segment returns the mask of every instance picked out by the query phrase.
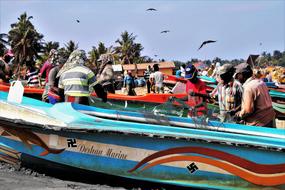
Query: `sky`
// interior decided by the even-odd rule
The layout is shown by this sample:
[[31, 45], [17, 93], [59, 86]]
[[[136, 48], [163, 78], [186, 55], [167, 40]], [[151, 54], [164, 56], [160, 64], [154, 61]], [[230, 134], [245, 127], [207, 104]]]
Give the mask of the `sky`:
[[[271, 53], [275, 50], [285, 51], [285, 0], [172, 0], [76, 0], [0, 0], [0, 33], [8, 33], [11, 24], [17, 22], [17, 18], [24, 12], [33, 17], [32, 21], [38, 32], [44, 35], [44, 41], [59, 41], [61, 47], [71, 39], [79, 44], [79, 48], [88, 51], [94, 46], [98, 46], [98, 42], [103, 42], [107, 47], [118, 45], [114, 42], [119, 38], [122, 32], [127, 31], [136, 35], [136, 43], [141, 43], [144, 48], [142, 55], [158, 59], [186, 61], [195, 58], [203, 60], [218, 57], [224, 59], [246, 59], [249, 54], [259, 54], [265, 51]], [[197, 51], [201, 43], [206, 40], [216, 40], [216, 43], [207, 44]], [[158, 11], [145, 11], [149, 8], [154, 8]], [[170, 30], [169, 34], [160, 32], [164, 30]], [[78, 18], [80, 23], [75, 22]]]

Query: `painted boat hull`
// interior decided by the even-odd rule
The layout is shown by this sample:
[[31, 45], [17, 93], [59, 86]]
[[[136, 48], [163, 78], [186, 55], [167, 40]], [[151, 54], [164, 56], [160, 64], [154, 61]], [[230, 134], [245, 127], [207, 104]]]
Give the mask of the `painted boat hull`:
[[[80, 135], [77, 133], [43, 133], [34, 131], [40, 138], [49, 140], [55, 137], [57, 138], [57, 147], [65, 147], [65, 151], [59, 154], [51, 154], [43, 157], [39, 156], [43, 149], [33, 145], [32, 151], [26, 148], [22, 143], [15, 139], [1, 138], [1, 142], [13, 147], [18, 151], [29, 155], [33, 157], [41, 158], [49, 161], [72, 167], [124, 177], [155, 182], [171, 184], [181, 186], [199, 187], [223, 189], [261, 189], [261, 185], [253, 185], [252, 182], [257, 183], [262, 183], [262, 186], [273, 186], [277, 189], [281, 189], [285, 186], [276, 186], [270, 182], [265, 184], [261, 180], [267, 180], [271, 177], [258, 178], [258, 176], [252, 175], [248, 172], [242, 173], [243, 169], [235, 172], [242, 177], [246, 176], [254, 181], [249, 182], [241, 178], [226, 172], [226, 170], [235, 171], [234, 168], [226, 168], [232, 164], [224, 165], [225, 170], [220, 168], [223, 167], [223, 161], [216, 163], [214, 159], [207, 159], [205, 155], [193, 156], [187, 155], [178, 157], [173, 156], [180, 148], [184, 154], [187, 150], [191, 153], [199, 150], [208, 153], [212, 151], [222, 150], [222, 153], [226, 153], [231, 155], [237, 155], [242, 158], [254, 155], [255, 160], [258, 156], [263, 158], [258, 160], [262, 163], [271, 162], [273, 157], [276, 163], [284, 161], [284, 153], [254, 150], [245, 147], [237, 149], [224, 145], [212, 145], [208, 143], [190, 142], [179, 140], [158, 139], [135, 136], [123, 136], [120, 134], [106, 134], [96, 133], [91, 136], [87, 135]], [[148, 169], [142, 167], [133, 171], [134, 167], [145, 158], [156, 153], [158, 157], [159, 155], [167, 151], [172, 153], [159, 160], [157, 163], [170, 162], [166, 164], [160, 164]], [[68, 143], [73, 142], [73, 147], [68, 147]], [[219, 166], [218, 168], [210, 164], [215, 164]], [[195, 165], [192, 169], [187, 167]], [[275, 176], [273, 174], [264, 176]], [[158, 164], [154, 162], [152, 165]]]
[[3, 100], [4, 94], [0, 93], [1, 104], [0, 109], [0, 143], [7, 148], [22, 154], [67, 166], [118, 176], [135, 179], [170, 184], [180, 186], [225, 189], [260, 189], [264, 188], [285, 189], [285, 137], [284, 130], [252, 127], [231, 124], [224, 126], [215, 126], [209, 127], [209, 123], [203, 128], [196, 129], [189, 127], [176, 127], [164, 125], [142, 124], [131, 122], [119, 121], [90, 116], [79, 112], [80, 105], [66, 103], [58, 104], [54, 106], [26, 98], [22, 105], [9, 104]]

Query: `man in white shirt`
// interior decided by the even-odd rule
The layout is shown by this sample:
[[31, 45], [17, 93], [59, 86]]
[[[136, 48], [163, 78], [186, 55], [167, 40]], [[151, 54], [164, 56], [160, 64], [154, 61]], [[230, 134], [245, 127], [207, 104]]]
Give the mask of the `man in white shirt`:
[[153, 67], [154, 71], [155, 72], [150, 75], [150, 80], [151, 78], [154, 82], [155, 86], [155, 92], [158, 93], [164, 93], [164, 87], [163, 83], [164, 77], [163, 73], [159, 71], [159, 67], [158, 64], [154, 64]]

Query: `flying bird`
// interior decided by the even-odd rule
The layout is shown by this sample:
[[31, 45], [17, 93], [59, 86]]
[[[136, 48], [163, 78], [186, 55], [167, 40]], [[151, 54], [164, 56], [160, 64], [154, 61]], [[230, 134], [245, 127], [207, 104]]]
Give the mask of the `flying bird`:
[[206, 40], [208, 41], [204, 41], [201, 45], [198, 50], [200, 50], [205, 44], [217, 42], [213, 40]]
[[155, 54], [154, 56], [156, 57], [159, 56]]
[[165, 31], [161, 31], [161, 33], [167, 33], [171, 31], [169, 30], [163, 30]]
[[149, 8], [145, 11], [157, 11], [157, 10], [153, 8]]
[[81, 21], [77, 20], [76, 19], [77, 23], [81, 23], [79, 22]]

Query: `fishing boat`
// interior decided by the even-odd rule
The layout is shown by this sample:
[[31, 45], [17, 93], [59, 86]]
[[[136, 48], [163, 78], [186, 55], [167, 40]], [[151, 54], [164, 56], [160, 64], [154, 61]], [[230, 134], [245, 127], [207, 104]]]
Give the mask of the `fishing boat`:
[[[24, 89], [24, 95], [27, 97], [29, 97], [41, 100], [42, 99], [42, 95], [44, 91], [44, 89], [42, 88], [38, 88], [25, 86]], [[8, 83], [0, 82], [0, 91], [9, 92], [10, 86], [10, 84]]]
[[6, 160], [18, 159], [22, 161], [32, 162], [35, 158], [41, 164], [55, 163], [65, 168], [79, 169], [107, 174], [127, 178], [186, 187], [193, 187], [217, 189], [285, 189], [285, 130], [241, 125], [208, 120], [204, 118], [182, 118], [173, 116], [155, 115], [148, 115], [143, 113], [105, 109], [70, 103], [60, 103], [53, 105], [29, 98], [24, 97], [21, 104], [6, 102], [7, 93], [0, 91], [0, 154], [5, 156]]

